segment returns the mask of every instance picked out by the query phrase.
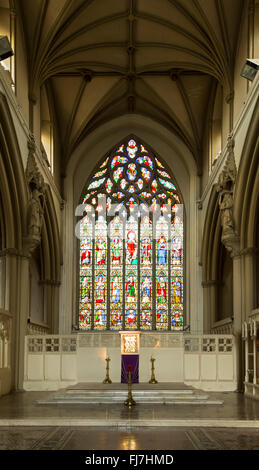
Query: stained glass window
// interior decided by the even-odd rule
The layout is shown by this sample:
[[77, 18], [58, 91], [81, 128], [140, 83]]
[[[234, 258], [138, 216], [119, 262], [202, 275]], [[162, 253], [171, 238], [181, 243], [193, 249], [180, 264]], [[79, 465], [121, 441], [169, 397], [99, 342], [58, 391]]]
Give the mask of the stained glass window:
[[156, 226], [156, 330], [163, 330], [168, 329], [168, 237], [169, 233], [167, 220], [162, 216], [158, 219]]
[[100, 162], [87, 184], [81, 200], [86, 214], [80, 222], [79, 313], [79, 330], [132, 330], [139, 329], [147, 331], [152, 330], [164, 331], [169, 330], [182, 331], [184, 322], [184, 208], [181, 195], [167, 165], [145, 145], [134, 137], [118, 145], [110, 155]]
[[111, 222], [110, 227], [110, 328], [115, 330], [122, 329], [123, 311], [123, 223], [117, 215]]
[[152, 240], [153, 236], [152, 231], [152, 222], [148, 216], [144, 216], [141, 221], [140, 226], [140, 281], [141, 285], [140, 296], [140, 328], [146, 330], [152, 329], [152, 302], [153, 298], [152, 285]]
[[97, 219], [95, 226], [95, 262], [94, 285], [94, 329], [102, 330], [106, 328], [107, 312], [107, 224], [103, 216], [102, 216]]
[[85, 216], [80, 225], [80, 308], [79, 325], [81, 329], [87, 330], [91, 329], [92, 296], [92, 253], [93, 225], [88, 216]]

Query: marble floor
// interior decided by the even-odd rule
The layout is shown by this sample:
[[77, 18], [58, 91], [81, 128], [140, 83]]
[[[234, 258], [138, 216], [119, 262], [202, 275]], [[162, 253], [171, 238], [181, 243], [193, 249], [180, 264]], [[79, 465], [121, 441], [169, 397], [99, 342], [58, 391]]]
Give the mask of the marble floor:
[[117, 451], [122, 450], [136, 451], [141, 450], [245, 450], [259, 450], [259, 434], [258, 429], [242, 428], [216, 428], [180, 427], [182, 428], [168, 427], [159, 428], [154, 427], [146, 428], [122, 429], [106, 427], [45, 427], [22, 427], [0, 427], [0, 451], [7, 450], [111, 450]]
[[49, 425], [98, 426], [160, 426], [197, 425], [233, 427], [238, 426], [259, 427], [259, 402], [245, 397], [242, 393], [230, 392], [206, 392], [212, 400], [222, 401], [223, 405], [191, 405], [175, 404], [171, 405], [157, 404], [137, 404], [129, 410], [123, 403], [89, 405], [73, 404], [54, 404], [39, 405], [38, 401], [50, 399], [63, 391], [59, 390], [58, 392], [18, 392], [7, 395], [0, 398], [0, 427], [4, 425]]
[[123, 403], [116, 403], [112, 405], [39, 405], [37, 401], [55, 396], [58, 392], [17, 392], [0, 398], [0, 450], [110, 450], [218, 450], [259, 450], [259, 402], [246, 398], [240, 393], [228, 392], [220, 393], [214, 392], [209, 393], [210, 398], [222, 401], [223, 405], [143, 405], [137, 404], [129, 410]]

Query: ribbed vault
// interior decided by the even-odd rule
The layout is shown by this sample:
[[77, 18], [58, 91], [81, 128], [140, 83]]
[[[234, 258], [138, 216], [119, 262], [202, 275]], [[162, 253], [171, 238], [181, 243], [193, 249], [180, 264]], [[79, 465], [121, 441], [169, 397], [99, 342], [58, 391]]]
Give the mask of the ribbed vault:
[[20, 0], [20, 6], [29, 53], [30, 91], [33, 95], [39, 84], [48, 83], [49, 98], [53, 101], [57, 117], [63, 158], [67, 160], [80, 141], [95, 128], [110, 119], [131, 112], [148, 116], [162, 124], [180, 137], [192, 153], [199, 171], [201, 165], [203, 136], [211, 91], [217, 81], [223, 85], [226, 95], [232, 91], [233, 67], [238, 30], [244, 2], [240, 0], [86, 0]]

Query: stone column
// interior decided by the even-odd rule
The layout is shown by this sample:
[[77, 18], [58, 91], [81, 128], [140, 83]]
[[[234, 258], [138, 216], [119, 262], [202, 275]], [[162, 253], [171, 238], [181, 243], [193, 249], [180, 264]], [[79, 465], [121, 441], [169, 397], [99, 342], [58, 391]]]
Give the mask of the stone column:
[[248, 361], [248, 326], [247, 322], [244, 322], [243, 325], [243, 338], [245, 355], [245, 382], [248, 382], [249, 378], [248, 371], [249, 366]]
[[15, 357], [16, 365], [16, 389], [23, 389], [24, 371], [25, 336], [27, 324], [27, 320], [29, 316], [30, 289], [29, 270], [29, 256], [24, 255], [20, 257], [19, 264], [19, 269], [18, 273], [19, 279], [19, 293], [18, 300], [19, 298], [17, 313], [17, 322], [16, 320], [17, 328], [16, 338], [17, 344]]
[[249, 315], [256, 305], [255, 277], [256, 252], [256, 248], [251, 247], [243, 250], [241, 254], [242, 254], [244, 261], [244, 274], [243, 278], [244, 288], [244, 300], [243, 304], [244, 308], [244, 320], [247, 320]]
[[242, 324], [243, 319], [242, 316], [242, 288], [241, 290], [242, 282], [242, 263], [240, 254], [236, 254], [232, 256], [233, 262], [233, 301], [234, 323], [234, 333], [241, 334]]
[[10, 341], [9, 361], [11, 372], [11, 377], [10, 390], [22, 388], [23, 378], [24, 345], [25, 329], [28, 312], [29, 298], [29, 262], [27, 258], [23, 256], [23, 253], [15, 249], [12, 248], [3, 250], [0, 254], [1, 260], [1, 306], [10, 316], [12, 323], [12, 327]]
[[58, 334], [59, 332], [58, 328], [59, 324], [59, 292], [60, 282], [49, 280], [44, 280], [40, 282], [44, 289], [44, 323], [48, 324], [50, 334]]
[[53, 335], [54, 334], [58, 334], [59, 332], [59, 298], [60, 282], [57, 281], [52, 283], [51, 293], [52, 297], [52, 324], [51, 326]]
[[204, 333], [209, 333], [212, 328], [214, 323], [216, 320], [216, 309], [217, 287], [219, 283], [219, 282], [215, 280], [210, 280], [202, 283], [202, 287], [205, 288], [205, 293], [204, 312]]
[[236, 252], [232, 253], [233, 263], [233, 310], [234, 316], [233, 333], [235, 337], [237, 354], [236, 361], [236, 372], [237, 376], [238, 392], [243, 390], [242, 376], [243, 377], [245, 372], [244, 355], [244, 345], [242, 339], [242, 320], [243, 322], [242, 313], [242, 260], [240, 254]]
[[5, 308], [5, 300], [6, 282], [6, 272], [5, 274], [6, 268], [6, 264], [5, 255], [0, 254], [0, 308], [6, 309]]
[[70, 194], [71, 199], [68, 203], [64, 203], [64, 207], [62, 213], [62, 235], [61, 233], [63, 250], [63, 264], [61, 270], [61, 278], [62, 280], [60, 290], [60, 305], [59, 328], [59, 334], [70, 334], [72, 325], [73, 324], [74, 296], [76, 296], [76, 286], [74, 273], [76, 268], [76, 257], [75, 255], [77, 239], [75, 237], [75, 215], [73, 211], [72, 200], [73, 199], [71, 193]]
[[257, 384], [257, 358], [256, 353], [257, 353], [256, 349], [257, 331], [256, 325], [256, 321], [254, 321], [253, 324], [253, 330], [254, 328], [253, 335], [253, 360], [254, 358], [253, 367], [254, 367], [253, 382], [255, 384]]
[[14, 8], [10, 8], [10, 43], [14, 54], [10, 59], [10, 70], [12, 81], [12, 85], [15, 90], [16, 84], [16, 11]]
[[238, 256], [233, 256], [233, 303], [235, 320], [234, 323], [234, 333], [238, 341], [237, 345], [240, 345], [239, 364], [239, 373], [240, 377], [239, 384], [239, 389], [243, 391], [243, 386], [241, 378], [245, 376], [245, 381], [248, 381], [248, 375], [247, 370], [249, 366], [247, 362], [248, 356], [248, 337], [246, 340], [245, 345], [243, 341], [239, 340], [240, 332], [243, 323], [248, 321], [250, 313], [254, 307], [255, 298], [254, 279], [254, 262], [256, 254], [256, 250], [252, 247], [250, 247], [241, 251]]

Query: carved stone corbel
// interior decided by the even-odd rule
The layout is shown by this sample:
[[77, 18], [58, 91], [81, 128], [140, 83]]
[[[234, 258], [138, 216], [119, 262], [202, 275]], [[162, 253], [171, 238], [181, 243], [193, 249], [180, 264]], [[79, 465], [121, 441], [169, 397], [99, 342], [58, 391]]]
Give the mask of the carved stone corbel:
[[31, 134], [28, 140], [28, 158], [26, 172], [26, 176], [29, 193], [29, 197], [27, 209], [27, 234], [24, 240], [24, 249], [26, 256], [30, 256], [35, 249], [40, 244], [41, 238], [41, 231], [44, 212], [46, 186], [43, 177], [40, 172], [36, 163], [35, 155], [36, 151], [34, 136]]
[[229, 233], [224, 235], [222, 232], [222, 237], [221, 239], [223, 244], [230, 254], [231, 257], [234, 258], [240, 256], [240, 239], [238, 235], [234, 233], [232, 234]]

